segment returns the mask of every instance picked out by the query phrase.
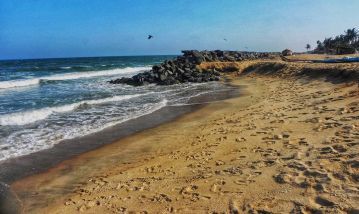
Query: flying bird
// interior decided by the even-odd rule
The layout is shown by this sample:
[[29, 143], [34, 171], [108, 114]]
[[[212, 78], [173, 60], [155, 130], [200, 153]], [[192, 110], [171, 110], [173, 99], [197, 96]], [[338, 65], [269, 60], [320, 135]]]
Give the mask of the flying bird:
[[227, 39], [223, 39], [226, 41], [227, 41]]
[[148, 38], [149, 39], [153, 38], [153, 36], [151, 35], [149, 35]]
[[247, 49], [248, 49], [248, 47], [244, 47]]

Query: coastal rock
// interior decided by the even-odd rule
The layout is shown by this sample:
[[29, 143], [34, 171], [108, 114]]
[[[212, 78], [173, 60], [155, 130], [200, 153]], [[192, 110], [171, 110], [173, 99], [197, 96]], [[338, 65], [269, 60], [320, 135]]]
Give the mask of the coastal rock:
[[195, 67], [203, 62], [230, 62], [247, 60], [251, 60], [270, 57], [274, 55], [279, 55], [279, 53], [273, 53], [265, 52], [267, 53], [253, 52], [227, 51], [218, 50], [212, 51], [203, 50], [205, 51], [191, 50], [182, 50], [183, 56], [177, 57], [171, 60], [166, 60], [160, 65], [154, 65], [151, 70], [143, 73], [137, 74], [130, 78], [122, 77], [108, 82], [112, 84], [126, 84], [136, 86], [140, 86], [149, 84], [168, 85], [191, 82], [197, 82], [220, 81], [220, 73], [210, 70], [199, 70]]

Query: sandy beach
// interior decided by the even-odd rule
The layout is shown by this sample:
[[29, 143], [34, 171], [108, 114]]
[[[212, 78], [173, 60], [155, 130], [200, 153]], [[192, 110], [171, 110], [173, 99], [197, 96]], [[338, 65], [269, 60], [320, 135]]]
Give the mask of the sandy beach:
[[[245, 87], [237, 92], [241, 96], [223, 101], [208, 104], [192, 113], [182, 116], [174, 121], [135, 134], [121, 139], [113, 143], [62, 162], [46, 172], [28, 177], [11, 184], [14, 212], [27, 213], [204, 213], [359, 213], [359, 96], [358, 81], [359, 63], [323, 64], [299, 63], [284, 62], [278, 58], [267, 60], [258, 60], [228, 63], [201, 63], [200, 68], [214, 68], [223, 72], [233, 85]], [[301, 59], [327, 57], [319, 55], [300, 55], [291, 57]], [[225, 72], [229, 67], [236, 68], [236, 72]]]

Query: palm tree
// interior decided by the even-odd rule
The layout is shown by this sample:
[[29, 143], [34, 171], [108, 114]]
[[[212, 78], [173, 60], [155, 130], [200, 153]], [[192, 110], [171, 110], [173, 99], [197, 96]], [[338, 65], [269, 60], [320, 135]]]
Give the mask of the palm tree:
[[350, 29], [346, 30], [348, 31], [343, 31], [347, 34], [345, 34], [345, 38], [348, 43], [352, 44], [356, 42], [359, 36], [359, 31], [358, 31], [354, 28]]
[[319, 50], [323, 48], [323, 44], [319, 39], [317, 42], [317, 47]]
[[325, 38], [323, 42], [324, 47], [329, 49], [333, 47], [333, 38], [331, 37], [329, 38]]
[[340, 36], [336, 36], [333, 41], [333, 46], [335, 47], [346, 46], [350, 43], [347, 42], [347, 37], [344, 35], [338, 35]]
[[307, 52], [310, 48], [311, 50], [311, 47], [308, 43], [305, 48], [307, 49]]

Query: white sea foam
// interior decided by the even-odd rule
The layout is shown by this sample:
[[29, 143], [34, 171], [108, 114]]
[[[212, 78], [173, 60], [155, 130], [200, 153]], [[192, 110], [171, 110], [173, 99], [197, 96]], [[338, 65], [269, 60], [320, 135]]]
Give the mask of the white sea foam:
[[47, 118], [50, 115], [54, 113], [58, 113], [70, 111], [74, 110], [82, 105], [87, 104], [91, 105], [109, 102], [114, 102], [133, 98], [146, 95], [153, 93], [154, 92], [150, 92], [145, 94], [125, 95], [95, 100], [91, 100], [83, 101], [71, 104], [55, 107], [49, 107], [25, 112], [9, 114], [4, 115], [0, 117], [0, 125], [4, 126], [9, 125], [23, 125]]
[[139, 71], [148, 69], [151, 67], [133, 67], [135, 68], [116, 69], [103, 71], [83, 72], [72, 73], [57, 75], [41, 78], [44, 80], [68, 80], [73, 79], [86, 78], [100, 76], [106, 76], [113, 75], [130, 73], [139, 72]]
[[[0, 156], [0, 161], [11, 158], [29, 154], [35, 152], [45, 149], [51, 148], [51, 147], [59, 142], [64, 139], [71, 139], [76, 137], [80, 137], [91, 133], [98, 132], [104, 129], [127, 121], [133, 119], [149, 114], [162, 108], [167, 105], [168, 100], [164, 99], [160, 102], [155, 104], [145, 104], [142, 110], [136, 113], [127, 115], [127, 116], [120, 119], [116, 119], [112, 121], [99, 124], [89, 124], [84, 126], [68, 127], [68, 129], [52, 131], [48, 129], [40, 129], [38, 133], [34, 133], [30, 130], [24, 130], [14, 133], [10, 136], [10, 140], [3, 143], [3, 147], [9, 148], [1, 151]], [[57, 137], [56, 135], [61, 135], [61, 137]], [[20, 135], [20, 138], [15, 137]], [[27, 142], [24, 145], [23, 141]]]
[[50, 80], [69, 80], [74, 79], [87, 78], [101, 76], [117, 75], [119, 74], [134, 73], [150, 69], [150, 67], [130, 67], [121, 69], [116, 69], [101, 71], [79, 72], [78, 72], [63, 74], [59, 74], [51, 76], [47, 76], [39, 78], [38, 78], [23, 80], [22, 80], [0, 81], [0, 89], [3, 89], [17, 87], [22, 87], [26, 86], [39, 84], [42, 79], [43, 81]]
[[39, 84], [40, 80], [41, 79], [35, 78], [34, 79], [20, 80], [5, 81], [1, 81], [0, 84], [0, 89], [3, 89], [15, 87], [21, 87], [26, 86]]

